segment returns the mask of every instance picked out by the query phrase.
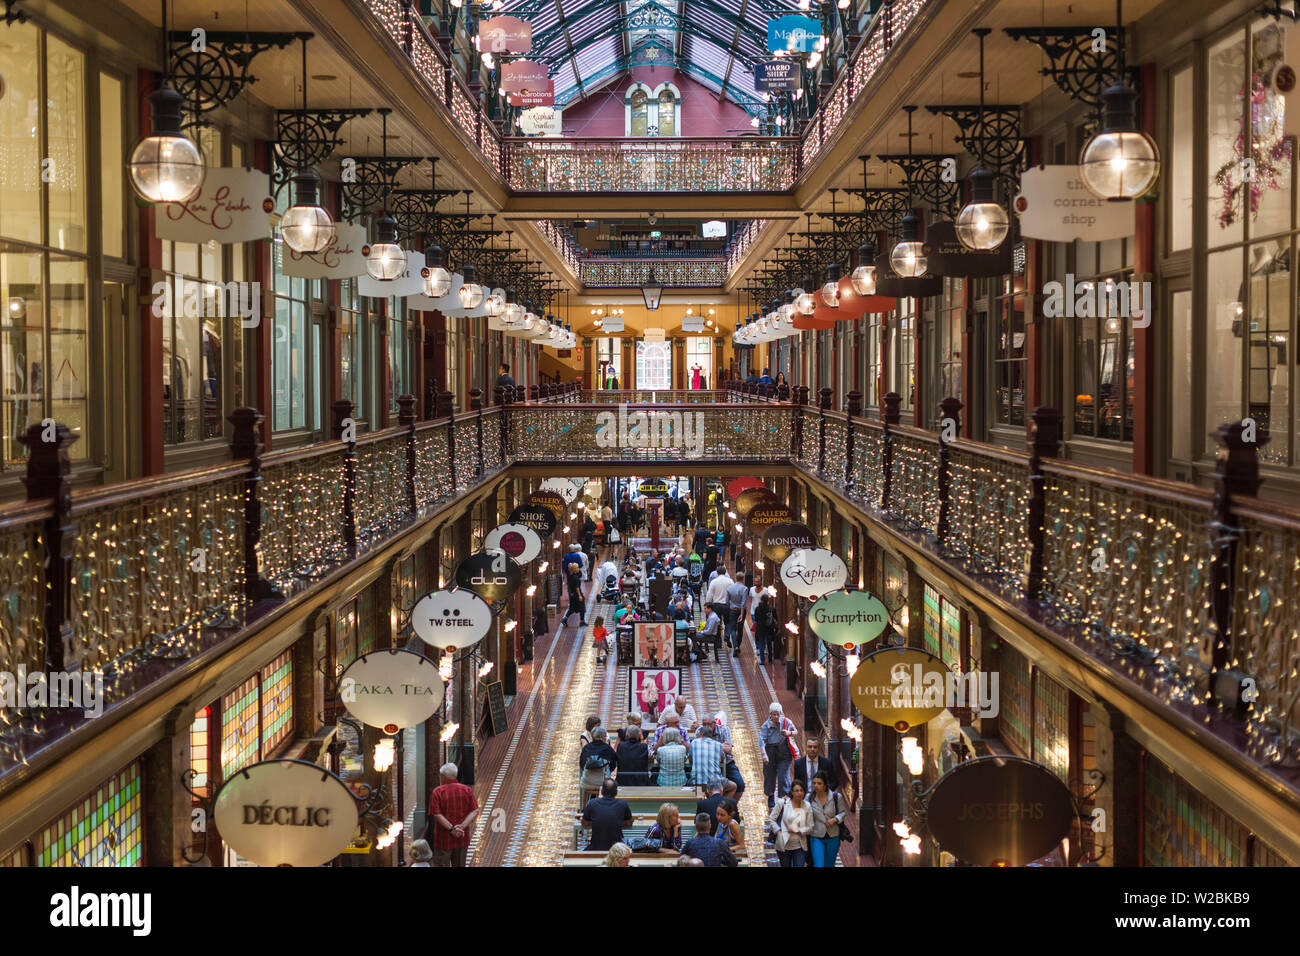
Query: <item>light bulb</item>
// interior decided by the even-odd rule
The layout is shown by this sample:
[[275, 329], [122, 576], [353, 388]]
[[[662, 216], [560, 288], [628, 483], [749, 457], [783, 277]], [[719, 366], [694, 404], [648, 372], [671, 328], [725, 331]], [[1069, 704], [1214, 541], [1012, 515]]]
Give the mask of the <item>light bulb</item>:
[[377, 222], [375, 228], [376, 240], [366, 250], [366, 263], [367, 273], [376, 280], [385, 281], [395, 280], [404, 274], [407, 266], [407, 255], [396, 240], [396, 222], [385, 213]]
[[909, 278], [921, 277], [925, 275], [928, 265], [924, 250], [923, 242], [915, 241], [901, 241], [896, 244], [891, 253], [891, 264], [894, 270], [900, 277]]
[[504, 307], [504, 318], [509, 322], [513, 324], [518, 323], [523, 319], [525, 313], [523, 307], [517, 303], [511, 302], [507, 302]]
[[792, 304], [788, 303], [783, 304], [777, 309], [778, 317], [783, 320], [788, 320], [793, 315], [795, 308]]
[[1103, 127], [1087, 141], [1080, 155], [1080, 174], [1087, 189], [1099, 198], [1114, 201], [1132, 200], [1146, 193], [1154, 184], [1160, 172], [1159, 152], [1153, 140], [1138, 127], [1136, 120], [1136, 93], [1120, 81], [1103, 92]]
[[472, 282], [467, 282], [462, 284], [458, 292], [458, 296], [462, 307], [466, 309], [474, 309], [483, 303], [484, 294], [482, 286]]
[[439, 265], [422, 269], [424, 294], [431, 298], [440, 298], [447, 295], [451, 287], [453, 276], [449, 271]]
[[292, 250], [301, 254], [321, 253], [333, 242], [336, 230], [334, 220], [318, 201], [319, 178], [312, 171], [306, 170], [295, 176], [295, 204], [285, 211], [279, 222], [279, 230], [285, 244]]
[[388, 736], [379, 740], [375, 745], [373, 753], [374, 769], [378, 772], [386, 772], [392, 767], [395, 757], [395, 751], [394, 740]]
[[821, 298], [824, 304], [829, 307], [834, 308], [838, 307], [839, 303], [839, 287], [838, 282], [832, 281], [827, 281], [823, 286], [821, 290]]
[[821, 679], [825, 679], [826, 675], [826, 670], [820, 661], [811, 661], [809, 667], [810, 671], [816, 676]]

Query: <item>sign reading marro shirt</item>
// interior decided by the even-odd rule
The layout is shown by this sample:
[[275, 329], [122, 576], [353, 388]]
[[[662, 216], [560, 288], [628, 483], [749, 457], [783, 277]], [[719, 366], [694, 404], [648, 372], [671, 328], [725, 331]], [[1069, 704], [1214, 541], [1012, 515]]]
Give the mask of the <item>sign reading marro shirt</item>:
[[211, 242], [232, 243], [264, 239], [270, 236], [269, 214], [274, 210], [268, 173], [242, 168], [214, 168], [207, 171], [199, 196], [185, 203], [162, 203], [156, 217], [156, 231], [159, 239], [195, 243]]
[[390, 649], [371, 652], [356, 659], [340, 676], [339, 696], [348, 712], [363, 723], [380, 729], [386, 734], [394, 734], [402, 729], [418, 725], [433, 715], [443, 701], [444, 685], [436, 666], [424, 655], [404, 649]]
[[527, 53], [531, 49], [532, 41], [531, 24], [512, 16], [502, 15], [479, 21], [478, 27], [478, 47], [481, 52], [517, 54]]
[[794, 593], [802, 597], [818, 598], [827, 593], [842, 588], [847, 578], [847, 568], [842, 559], [828, 549], [818, 548], [800, 548], [791, 552], [782, 563], [780, 573], [781, 582]]
[[299, 253], [283, 245], [282, 274], [289, 277], [309, 279], [337, 279], [352, 278], [366, 273], [366, 258], [362, 250], [367, 243], [365, 226], [344, 222], [336, 223], [335, 236], [328, 247], [320, 253]]
[[314, 867], [327, 863], [347, 848], [356, 832], [359, 818], [357, 803], [349, 788], [335, 775], [315, 764], [297, 760], [275, 760], [256, 763], [235, 774], [221, 788], [214, 799], [213, 821], [222, 839], [241, 856], [260, 866], [285, 866]]
[[1057, 776], [1040, 764], [1020, 757], [993, 756], [968, 760], [952, 768], [935, 783], [928, 802], [927, 820], [930, 831], [941, 848], [965, 863], [976, 866], [1023, 866], [1052, 852], [1069, 833], [1076, 814], [1070, 790]]
[[1013, 208], [1020, 218], [1021, 237], [1060, 242], [1080, 241], [1094, 242], [1130, 236], [1134, 231], [1134, 205], [1130, 202], [1112, 202], [1098, 198], [1089, 191], [1083, 181], [1077, 165], [1035, 166], [1021, 175], [1021, 191], [1014, 199]]
[[799, 89], [801, 84], [799, 62], [787, 59], [773, 59], [757, 63], [754, 68], [755, 89], [759, 91], [782, 91]]

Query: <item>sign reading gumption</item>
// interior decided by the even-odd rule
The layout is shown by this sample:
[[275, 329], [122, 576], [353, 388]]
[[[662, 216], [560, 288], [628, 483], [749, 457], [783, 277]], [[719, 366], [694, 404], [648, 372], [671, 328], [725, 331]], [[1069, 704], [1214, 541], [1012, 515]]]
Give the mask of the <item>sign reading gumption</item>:
[[493, 613], [489, 604], [473, 590], [459, 588], [434, 591], [422, 598], [412, 610], [412, 625], [417, 635], [429, 645], [443, 650], [468, 648], [480, 640], [489, 632], [493, 619]]
[[520, 564], [526, 564], [537, 557], [541, 549], [541, 539], [535, 531], [525, 525], [508, 523], [500, 525], [487, 534], [484, 541], [486, 549], [503, 551]]
[[553, 534], [557, 525], [555, 516], [549, 508], [538, 505], [519, 505], [509, 514], [509, 523], [527, 527], [533, 531], [542, 539], [549, 539]]
[[913, 648], [891, 647], [878, 650], [864, 658], [850, 679], [850, 697], [861, 713], [874, 722], [891, 727], [902, 733], [915, 726], [925, 723], [944, 712], [948, 696], [948, 679], [952, 676], [942, 661], [925, 651]]
[[436, 665], [425, 656], [405, 649], [392, 649], [373, 652], [359, 657], [340, 676], [339, 697], [348, 712], [363, 723], [380, 729], [386, 734], [394, 734], [402, 729], [420, 724], [433, 715], [443, 701], [445, 687]]
[[808, 549], [817, 547], [816, 539], [811, 530], [803, 523], [789, 521], [772, 525], [764, 531], [761, 549], [765, 558], [780, 563], [784, 561], [794, 549]]
[[1022, 237], [1061, 242], [1077, 240], [1093, 242], [1130, 236], [1134, 230], [1134, 214], [1132, 202], [1111, 202], [1097, 198], [1086, 188], [1077, 165], [1035, 166], [1022, 174], [1020, 191], [1011, 205], [1020, 218], [1020, 233]]
[[783, 584], [794, 593], [800, 596], [816, 599], [832, 591], [841, 589], [847, 579], [847, 569], [842, 559], [827, 549], [817, 548], [802, 548], [791, 551], [781, 564], [780, 577]]
[[890, 615], [882, 601], [870, 592], [837, 590], [824, 595], [813, 604], [808, 613], [809, 627], [818, 638], [827, 644], [841, 646], [851, 651], [877, 639], [889, 625]]
[[156, 230], [159, 239], [195, 243], [213, 242], [230, 243], [259, 240], [271, 237], [269, 215], [274, 211], [269, 174], [257, 170], [221, 167], [208, 169], [200, 193], [186, 203], [162, 203], [156, 218]]
[[256, 763], [235, 774], [221, 788], [214, 801], [213, 822], [225, 842], [241, 856], [259, 866], [321, 866], [340, 854], [351, 842], [357, 830], [359, 815], [355, 797], [339, 778], [316, 764], [295, 760], [276, 760]]
[[363, 226], [345, 222], [336, 223], [335, 236], [324, 251], [317, 253], [299, 253], [283, 245], [282, 273], [289, 277], [313, 279], [343, 279], [363, 275], [366, 271], [366, 258], [362, 251], [367, 242], [366, 230]]
[[968, 760], [952, 768], [935, 783], [928, 802], [927, 824], [939, 846], [965, 863], [977, 866], [1023, 866], [1050, 854], [1070, 832], [1076, 813], [1070, 790], [1056, 775], [1040, 764], [1018, 757], [993, 756]]

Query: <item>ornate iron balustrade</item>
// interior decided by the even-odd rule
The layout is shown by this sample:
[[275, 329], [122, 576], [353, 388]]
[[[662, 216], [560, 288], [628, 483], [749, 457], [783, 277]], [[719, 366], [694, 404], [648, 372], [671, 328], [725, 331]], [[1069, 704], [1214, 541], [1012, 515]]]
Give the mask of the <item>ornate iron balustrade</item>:
[[799, 171], [798, 138], [761, 138], [757, 137], [632, 139], [567, 138], [557, 139], [508, 137], [502, 140], [506, 186], [520, 192], [574, 193], [599, 192], [647, 193], [680, 192], [783, 192], [793, 187]]
[[639, 287], [646, 282], [652, 270], [660, 283], [667, 288], [690, 287], [718, 287], [725, 281], [727, 273], [724, 261], [719, 258], [707, 259], [636, 259], [614, 260], [585, 260], [580, 263], [579, 275], [583, 285], [589, 288], [618, 288]]
[[[67, 486], [67, 429], [56, 443], [29, 440], [28, 502], [0, 508], [3, 598], [0, 604], [0, 669], [102, 671], [108, 707], [119, 703], [186, 661], [232, 639], [287, 597], [302, 593], [514, 464], [628, 465], [744, 462], [747, 470], [790, 465], [836, 492], [869, 518], [1107, 667], [1238, 748], [1243, 726], [1208, 705], [1212, 680], [1251, 678], [1258, 693], [1245, 726], [1246, 753], [1268, 766], [1296, 759], [1294, 725], [1299, 715], [1300, 603], [1293, 598], [1300, 567], [1300, 511], [1256, 499], [1258, 451], [1220, 429], [1224, 450], [1215, 491], [1059, 461], [1059, 413], [1036, 409], [1034, 440], [1027, 453], [955, 439], [899, 425], [897, 395], [886, 396], [883, 422], [807, 404], [807, 389], [795, 389], [793, 403], [738, 382], [710, 392], [580, 391], [572, 384], [511, 391], [509, 403], [483, 409], [475, 394], [470, 412], [416, 424], [411, 396], [402, 396], [401, 425], [348, 442], [335, 441], [260, 457], [256, 436], [261, 416], [249, 408], [236, 412], [232, 464], [74, 492]], [[57, 718], [9, 710], [0, 723], [0, 775], [75, 725]], [[944, 416], [960, 412], [951, 399]]]

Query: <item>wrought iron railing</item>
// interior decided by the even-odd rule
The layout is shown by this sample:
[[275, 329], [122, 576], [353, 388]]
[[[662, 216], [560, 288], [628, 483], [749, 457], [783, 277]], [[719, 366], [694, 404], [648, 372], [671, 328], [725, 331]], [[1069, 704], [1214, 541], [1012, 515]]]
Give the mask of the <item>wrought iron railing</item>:
[[584, 286], [591, 288], [638, 288], [646, 283], [652, 272], [663, 286], [671, 288], [700, 287], [716, 287], [722, 285], [727, 276], [724, 260], [719, 258], [651, 259], [628, 258], [612, 260], [584, 260], [580, 262], [579, 276]]

